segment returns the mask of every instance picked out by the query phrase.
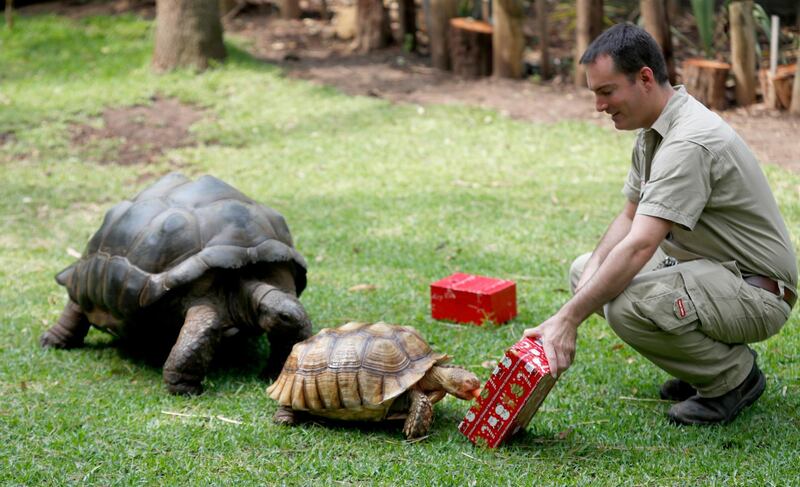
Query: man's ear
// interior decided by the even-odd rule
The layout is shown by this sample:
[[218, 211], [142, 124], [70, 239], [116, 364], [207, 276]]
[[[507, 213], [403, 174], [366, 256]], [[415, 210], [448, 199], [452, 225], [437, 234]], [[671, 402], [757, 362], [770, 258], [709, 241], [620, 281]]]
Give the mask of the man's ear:
[[645, 87], [649, 88], [657, 84], [652, 69], [649, 67], [645, 66], [640, 69], [639, 74], [639, 79], [645, 86]]

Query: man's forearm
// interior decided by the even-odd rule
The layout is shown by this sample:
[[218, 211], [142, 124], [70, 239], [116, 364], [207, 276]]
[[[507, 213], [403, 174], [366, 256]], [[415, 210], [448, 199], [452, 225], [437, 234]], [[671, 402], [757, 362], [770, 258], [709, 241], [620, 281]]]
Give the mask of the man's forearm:
[[614, 247], [618, 245], [629, 233], [632, 222], [632, 215], [627, 214], [627, 211], [623, 211], [614, 219], [597, 245], [586, 265], [587, 268], [598, 268], [607, 257]]
[[657, 246], [631, 238], [623, 240], [610, 251], [594, 274], [569, 302], [565, 304], [560, 311], [569, 321], [577, 326], [592, 313], [620, 294], [656, 251]]

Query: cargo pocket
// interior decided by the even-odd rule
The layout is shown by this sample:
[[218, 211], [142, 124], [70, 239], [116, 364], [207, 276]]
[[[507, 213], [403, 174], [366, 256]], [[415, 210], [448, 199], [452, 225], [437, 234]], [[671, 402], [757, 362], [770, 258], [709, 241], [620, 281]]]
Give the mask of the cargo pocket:
[[635, 279], [624, 292], [638, 314], [648, 319], [657, 327], [671, 334], [680, 335], [696, 329], [698, 325], [698, 319], [696, 306], [686, 289], [683, 277], [680, 272], [671, 269], [665, 273], [657, 271], [649, 274], [648, 279]]
[[715, 340], [730, 344], [745, 343], [760, 341], [774, 334], [773, 327], [766, 321], [762, 290], [751, 286], [743, 281], [741, 273], [735, 262], [717, 263], [705, 260], [693, 261], [684, 272], [684, 277], [688, 291], [697, 305], [701, 331]]

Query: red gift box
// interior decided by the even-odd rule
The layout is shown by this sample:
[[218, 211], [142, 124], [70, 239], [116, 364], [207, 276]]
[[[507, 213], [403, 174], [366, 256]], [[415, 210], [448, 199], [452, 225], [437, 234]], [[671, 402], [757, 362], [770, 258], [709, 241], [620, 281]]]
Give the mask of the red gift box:
[[485, 321], [491, 321], [497, 324], [503, 323], [512, 319], [517, 315], [516, 297], [516, 284], [512, 281], [460, 273], [455, 273], [430, 285], [432, 318], [439, 320], [449, 320], [461, 323], [468, 323], [481, 324]]
[[493, 371], [476, 402], [459, 425], [459, 429], [473, 444], [494, 448], [520, 430], [525, 428], [557, 380], [550, 373], [550, 369], [540, 341], [527, 338], [523, 338], [509, 349]]

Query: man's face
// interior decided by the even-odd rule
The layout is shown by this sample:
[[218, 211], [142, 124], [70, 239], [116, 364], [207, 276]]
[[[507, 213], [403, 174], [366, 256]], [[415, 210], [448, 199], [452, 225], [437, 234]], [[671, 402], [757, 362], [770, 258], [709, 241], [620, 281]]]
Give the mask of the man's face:
[[617, 130], [632, 130], [640, 128], [646, 128], [647, 110], [645, 85], [638, 76], [632, 81], [628, 76], [616, 70], [613, 60], [609, 55], [600, 55], [593, 63], [586, 65], [587, 85], [595, 93], [596, 110], [610, 114]]

